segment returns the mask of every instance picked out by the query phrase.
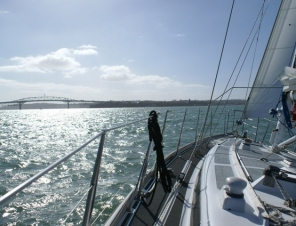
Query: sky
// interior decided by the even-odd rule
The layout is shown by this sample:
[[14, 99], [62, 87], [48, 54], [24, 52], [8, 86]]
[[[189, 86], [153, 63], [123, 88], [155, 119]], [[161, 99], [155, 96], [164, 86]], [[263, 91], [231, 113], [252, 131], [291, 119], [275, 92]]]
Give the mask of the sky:
[[[236, 0], [234, 6], [220, 66], [217, 70], [233, 0], [133, 0], [5, 0], [0, 0], [0, 101], [10, 101], [28, 97], [51, 96], [75, 99], [104, 101], [115, 100], [209, 100], [217, 73], [213, 98], [218, 97], [224, 90], [233, 86], [246, 86], [253, 81], [269, 37], [281, 0]], [[235, 66], [257, 17], [262, 18], [260, 11], [264, 1], [264, 14], [259, 33], [252, 32], [251, 39], [255, 38], [244, 64], [240, 62], [234, 72]], [[235, 90], [231, 99], [245, 99], [246, 90], [240, 91]], [[243, 60], [251, 42], [249, 42], [241, 58]], [[259, 25], [258, 21], [254, 28], [257, 32]], [[231, 74], [233, 74], [228, 86], [226, 86]], [[240, 77], [236, 80], [239, 71]]]

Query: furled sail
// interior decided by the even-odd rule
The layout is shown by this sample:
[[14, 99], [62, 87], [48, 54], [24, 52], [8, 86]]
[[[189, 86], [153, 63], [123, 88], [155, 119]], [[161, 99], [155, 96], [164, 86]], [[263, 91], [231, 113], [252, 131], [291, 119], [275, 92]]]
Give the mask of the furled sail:
[[[271, 34], [254, 83], [248, 99], [244, 113], [244, 118], [265, 117], [269, 115], [269, 109], [274, 108], [279, 101], [283, 86], [277, 77], [283, 73], [285, 66], [290, 66], [295, 47], [296, 39], [296, 0], [283, 0], [282, 2]], [[275, 88], [280, 87], [282, 88]]]

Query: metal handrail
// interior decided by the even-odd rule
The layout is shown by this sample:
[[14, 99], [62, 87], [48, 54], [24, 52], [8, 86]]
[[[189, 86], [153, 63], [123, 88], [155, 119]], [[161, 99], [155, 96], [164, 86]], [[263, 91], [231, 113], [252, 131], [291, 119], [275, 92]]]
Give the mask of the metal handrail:
[[100, 170], [101, 161], [103, 150], [106, 132], [107, 131], [103, 131], [100, 142], [97, 154], [95, 165], [93, 172], [93, 173], [90, 186], [91, 186], [91, 188], [88, 193], [88, 196], [85, 210], [84, 215], [83, 224], [84, 226], [88, 226], [89, 225], [91, 220], [91, 216], [93, 208], [96, 192], [98, 181], [99, 174]]
[[0, 206], [5, 204], [8, 200], [21, 191], [37, 180], [44, 175], [54, 168], [68, 159], [96, 139], [101, 136], [102, 132], [100, 133], [91, 139], [75, 150], [66, 155], [54, 163], [50, 165], [43, 170], [24, 182], [10, 191], [8, 192], [4, 195], [0, 197]]
[[200, 113], [200, 109], [199, 107], [197, 121], [196, 130], [195, 139], [195, 143], [197, 141], [198, 131], [199, 121]]
[[113, 130], [120, 128], [145, 120], [149, 119], [147, 118], [143, 118], [145, 119], [141, 119], [115, 127], [107, 129], [101, 132], [82, 145], [78, 148], [61, 158], [38, 173], [10, 191], [0, 197], [0, 206], [5, 204], [8, 200], [12, 198], [18, 193], [29, 186], [34, 182], [47, 173], [59, 165], [67, 160], [75, 154], [87, 146], [92, 142], [98, 138], [105, 132]]
[[162, 135], [163, 135], [166, 127], [165, 128], [166, 124], [167, 117], [169, 110], [167, 110], [165, 115], [164, 120], [162, 131]]
[[213, 119], [212, 110], [211, 112], [210, 125], [209, 124], [210, 129], [210, 133], [209, 138], [207, 142], [206, 146], [207, 148], [212, 138], [212, 124], [213, 120], [211, 119]]
[[[148, 164], [149, 157], [151, 145], [152, 142], [150, 141], [147, 149], [145, 157], [143, 161], [142, 167], [136, 185], [132, 200], [136, 197], [138, 197], [139, 199], [140, 194], [143, 184], [145, 178], [144, 176], [146, 172]], [[131, 207], [132, 203], [131, 203], [130, 208], [131, 210]]]
[[229, 111], [233, 109], [229, 109], [228, 111], [226, 125], [226, 135], [228, 131], [229, 115], [230, 115]]
[[[83, 220], [83, 225], [90, 225], [92, 213], [92, 211], [94, 204], [98, 182], [102, 157], [103, 153], [105, 137], [107, 132], [121, 128], [139, 122], [143, 121], [148, 119], [148, 117], [144, 118], [127, 123], [114, 127], [102, 130], [101, 132], [82, 145], [78, 148], [71, 152], [52, 164], [47, 167], [29, 179], [24, 182], [1, 197], [0, 198], [0, 205], [4, 205], [8, 200], [12, 198], [18, 193], [29, 186], [41, 177], [48, 173], [48, 172], [67, 160], [81, 150], [87, 146], [96, 139], [101, 138], [98, 149], [91, 181], [88, 193], [88, 197], [86, 201], [86, 206], [84, 215]], [[135, 190], [134, 197], [140, 194], [144, 179], [147, 168], [149, 153], [151, 142], [150, 143], [147, 152], [148, 156], [144, 159], [140, 175], [139, 175], [137, 187]], [[185, 111], [179, 138], [178, 146], [176, 152], [177, 154], [181, 140], [184, 125], [187, 111], [187, 108]], [[167, 116], [169, 111], [166, 111], [165, 117], [163, 122], [162, 135], [164, 133]], [[199, 123], [200, 111], [199, 110], [197, 122], [197, 127], [196, 129], [195, 142], [197, 138], [197, 132]]]
[[[247, 118], [242, 121], [242, 132], [244, 132], [244, 127], [247, 126], [247, 130], [246, 131], [251, 134], [254, 135], [254, 141], [258, 141], [259, 143], [263, 144], [271, 124], [271, 123], [275, 123], [276, 124], [277, 122], [271, 119], [266, 118]], [[261, 134], [258, 132], [260, 132], [263, 134], [261, 140], [257, 137]], [[229, 110], [228, 112], [228, 119], [229, 117]], [[241, 111], [239, 110], [234, 110], [237, 111]], [[227, 124], [229, 123], [228, 121]], [[256, 119], [256, 121], [254, 120]]]
[[176, 154], [177, 156], [178, 152], [181, 140], [183, 129], [186, 116], [187, 110], [186, 108], [185, 110], [183, 120], [180, 133], [179, 136], [179, 138], [176, 150]]
[[257, 141], [257, 137], [259, 125], [259, 118], [258, 116], [256, 128], [256, 132], [254, 140]]
[[224, 112], [224, 134], [228, 133], [226, 131], [226, 112]]

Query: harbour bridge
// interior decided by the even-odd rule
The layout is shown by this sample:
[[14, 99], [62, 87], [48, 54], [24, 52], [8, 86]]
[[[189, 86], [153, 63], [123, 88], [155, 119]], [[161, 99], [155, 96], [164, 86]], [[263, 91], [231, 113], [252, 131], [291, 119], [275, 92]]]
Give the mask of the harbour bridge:
[[45, 96], [37, 97], [29, 97], [11, 101], [4, 102], [0, 102], [0, 106], [18, 105], [20, 110], [22, 109], [22, 105], [25, 103], [34, 102], [62, 102], [67, 103], [67, 105], [68, 109], [71, 102], [71, 104], [90, 103], [98, 103], [101, 101], [87, 100], [79, 100], [66, 98], [62, 97], [47, 96], [43, 95]]

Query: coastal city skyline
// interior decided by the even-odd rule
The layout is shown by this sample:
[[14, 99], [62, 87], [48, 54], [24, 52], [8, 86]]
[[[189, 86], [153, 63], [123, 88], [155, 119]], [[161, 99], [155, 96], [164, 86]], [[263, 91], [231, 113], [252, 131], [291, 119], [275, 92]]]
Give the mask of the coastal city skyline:
[[[232, 3], [230, 0], [220, 1], [214, 0], [211, 9], [202, 1], [194, 1], [180, 2], [119, 0], [109, 1], [59, 1], [55, 0], [38, 2], [30, 0], [25, 2], [16, 0], [14, 1], [1, 1], [0, 6], [0, 25], [2, 32], [0, 47], [0, 101], [8, 101], [33, 96], [62, 96], [67, 98], [105, 101], [136, 100], [179, 100], [184, 99], [209, 100], [216, 74]], [[263, 1], [252, 0], [234, 4], [233, 12], [217, 81], [216, 96], [222, 93], [253, 25], [257, 17], [261, 20], [260, 7]], [[246, 66], [254, 63], [252, 71], [241, 71], [242, 77], [234, 84], [241, 87], [251, 85], [267, 42], [275, 17], [275, 12], [279, 6], [279, 1], [272, 1], [264, 6], [264, 15], [259, 35], [253, 35], [259, 26], [258, 22], [251, 36], [255, 40], [245, 61]], [[241, 66], [238, 66], [228, 87], [231, 87]], [[239, 92], [236, 97], [244, 100], [246, 92]], [[248, 13], [250, 8], [253, 14]], [[239, 26], [241, 31], [237, 32]]]

